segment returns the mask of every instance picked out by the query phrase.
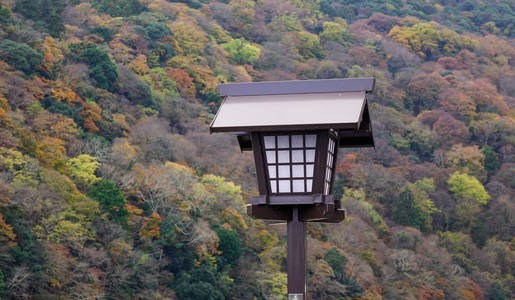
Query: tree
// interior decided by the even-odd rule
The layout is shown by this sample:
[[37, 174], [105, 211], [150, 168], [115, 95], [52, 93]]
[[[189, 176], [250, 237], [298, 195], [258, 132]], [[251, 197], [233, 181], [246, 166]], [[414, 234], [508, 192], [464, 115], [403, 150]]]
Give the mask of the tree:
[[468, 124], [468, 123], [476, 114], [476, 106], [474, 100], [461, 90], [451, 88], [446, 90], [440, 95], [438, 97], [438, 102], [442, 109], [452, 114], [452, 115]]
[[221, 45], [228, 52], [230, 56], [232, 61], [237, 64], [243, 64], [252, 63], [258, 59], [260, 55], [261, 50], [257, 47], [246, 41], [242, 39], [234, 39], [229, 42]]
[[0, 269], [0, 296], [1, 296], [5, 295], [6, 287], [6, 285], [4, 279], [4, 275], [2, 271]]
[[15, 68], [22, 71], [27, 75], [32, 75], [36, 70], [38, 66], [42, 63], [43, 59], [43, 55], [36, 51], [26, 44], [22, 43], [18, 43], [8, 39], [5, 39], [0, 45], [0, 57], [6, 61]]
[[441, 76], [438, 74], [430, 73], [432, 74], [421, 74], [416, 76], [412, 79], [408, 85], [407, 89], [408, 95], [411, 98], [415, 105], [414, 110], [415, 114], [418, 114], [424, 110], [430, 110], [434, 108], [440, 95], [442, 90], [444, 90], [449, 87], [449, 83]]
[[389, 32], [388, 37], [390, 37], [397, 42], [411, 50], [422, 58], [431, 59], [437, 58], [441, 55], [450, 56], [454, 56], [462, 49], [467, 49], [471, 50], [478, 45], [477, 41], [470, 38], [461, 36], [455, 32], [448, 29], [438, 29], [438, 25], [435, 21], [428, 23], [417, 23], [411, 27], [407, 26], [394, 26]]
[[348, 31], [347, 24], [344, 19], [339, 19], [339, 22], [333, 22], [329, 21], [322, 24], [323, 30], [320, 34], [320, 38], [324, 41], [333, 41], [345, 46], [349, 44], [351, 37], [350, 33]]
[[90, 66], [90, 77], [95, 80], [98, 87], [108, 90], [112, 90], [114, 88], [114, 84], [118, 77], [118, 73], [116, 67], [109, 57], [109, 55], [103, 50], [97, 47], [96, 44], [89, 42], [73, 43], [69, 47], [71, 51], [75, 56], [78, 61], [86, 63]]
[[482, 147], [482, 152], [484, 156], [485, 162], [485, 168], [489, 175], [494, 174], [499, 167], [500, 167], [500, 163], [497, 157], [496, 153], [490, 146], [486, 145]]
[[487, 204], [491, 197], [486, 191], [483, 186], [475, 177], [459, 172], [454, 172], [451, 176], [448, 181], [449, 189], [455, 199], [465, 199], [477, 201], [480, 204]]
[[214, 229], [218, 236], [220, 240], [219, 246], [218, 248], [221, 252], [221, 260], [222, 264], [228, 264], [234, 266], [236, 265], [239, 258], [242, 252], [242, 242], [240, 238], [236, 232], [232, 231], [220, 226], [214, 227]]
[[170, 29], [173, 33], [178, 45], [184, 54], [189, 54], [198, 55], [202, 54], [205, 48], [209, 41], [208, 37], [202, 29], [195, 24], [187, 21], [180, 20], [173, 23], [169, 26]]
[[297, 42], [297, 47], [300, 57], [304, 59], [315, 58], [321, 59], [325, 56], [320, 46], [320, 39], [318, 36], [306, 31], [299, 31], [295, 35]]
[[127, 224], [127, 218], [128, 212], [125, 206], [126, 203], [125, 198], [117, 186], [112, 182], [108, 180], [102, 180], [93, 185], [88, 194], [89, 197], [99, 202], [103, 209], [107, 210], [112, 220], [118, 223], [123, 224]]
[[62, 14], [66, 5], [65, 0], [17, 0], [15, 11], [20, 13], [24, 16], [33, 20], [37, 24], [41, 24], [46, 27], [51, 36], [58, 37], [65, 29], [62, 18]]
[[82, 154], [74, 158], [69, 159], [66, 163], [67, 167], [70, 169], [71, 175], [81, 183], [88, 185], [92, 184], [100, 180], [95, 174], [96, 169], [101, 165], [96, 158], [86, 154]]
[[477, 146], [462, 146], [461, 144], [457, 144], [452, 147], [445, 155], [445, 166], [453, 168], [458, 171], [473, 176], [482, 180], [486, 179], [485, 168], [485, 156]]
[[11, 15], [12, 14], [10, 8], [6, 6], [0, 4], [0, 24], [4, 24], [5, 25], [11, 22]]
[[94, 0], [96, 1], [91, 1], [93, 6], [100, 12], [105, 12], [115, 17], [127, 17], [133, 15], [137, 15], [147, 9], [143, 4], [141, 4], [139, 0]]
[[427, 216], [424, 212], [422, 208], [415, 202], [415, 198], [412, 191], [409, 189], [405, 189], [399, 196], [399, 200], [393, 210], [392, 216], [394, 221], [399, 224], [406, 226], [414, 227], [420, 229], [424, 228], [427, 220]]
[[498, 281], [497, 281], [492, 284], [490, 294], [490, 298], [488, 299], [495, 300], [505, 300], [506, 298], [506, 296], [504, 290], [501, 285]]
[[225, 296], [230, 290], [229, 278], [217, 272], [216, 266], [208, 263], [204, 263], [188, 272], [181, 272], [175, 281], [173, 287], [180, 299], [193, 299], [220, 300], [225, 299]]
[[324, 259], [331, 267], [332, 268], [336, 278], [339, 281], [343, 281], [344, 278], [346, 274], [346, 265], [348, 260], [341, 250], [338, 249], [334, 247], [327, 251], [327, 252], [324, 257]]
[[90, 33], [96, 35], [100, 37], [105, 41], [103, 42], [110, 42], [112, 39], [112, 34], [113, 36], [112, 30], [106, 27], [98, 26], [94, 28], [93, 28]]
[[508, 111], [508, 106], [503, 100], [503, 96], [499, 94], [496, 87], [491, 83], [487, 80], [483, 79], [479, 79], [469, 82], [466, 86], [466, 93], [475, 103], [479, 112], [491, 112], [495, 113], [504, 114]]

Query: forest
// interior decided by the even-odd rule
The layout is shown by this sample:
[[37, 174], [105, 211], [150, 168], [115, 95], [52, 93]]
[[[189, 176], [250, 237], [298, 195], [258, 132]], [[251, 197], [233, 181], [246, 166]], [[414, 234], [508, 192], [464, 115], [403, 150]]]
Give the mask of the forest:
[[218, 83], [277, 80], [376, 77], [376, 86], [369, 98], [376, 149], [343, 149], [339, 155], [334, 192], [346, 211], [346, 219], [340, 224], [311, 223], [308, 227], [308, 299], [515, 300], [515, 2], [511, 0], [167, 0], [0, 0], [0, 299], [286, 299], [286, 225], [266, 223], [247, 216], [245, 206], [258, 194], [252, 153], [241, 153], [233, 135], [209, 133], [208, 127], [222, 99], [217, 90]]

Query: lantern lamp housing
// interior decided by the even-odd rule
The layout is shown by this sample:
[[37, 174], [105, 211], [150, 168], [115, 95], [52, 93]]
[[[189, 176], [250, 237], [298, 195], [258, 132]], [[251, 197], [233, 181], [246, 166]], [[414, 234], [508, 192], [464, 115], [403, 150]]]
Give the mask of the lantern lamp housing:
[[238, 142], [242, 151], [253, 151], [255, 160], [260, 195], [252, 198], [252, 205], [303, 205], [325, 203], [333, 204], [332, 189], [338, 152], [338, 148], [355, 147], [373, 147], [374, 143], [366, 94], [374, 89], [375, 78], [354, 78], [352, 79], [336, 79], [220, 84], [220, 94], [225, 97], [210, 127], [210, 132], [231, 132], [237, 135]]

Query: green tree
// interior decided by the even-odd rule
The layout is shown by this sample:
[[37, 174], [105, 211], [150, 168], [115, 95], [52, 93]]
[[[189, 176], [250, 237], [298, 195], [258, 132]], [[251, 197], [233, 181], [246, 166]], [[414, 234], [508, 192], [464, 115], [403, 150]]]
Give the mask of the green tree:
[[98, 87], [108, 90], [113, 90], [116, 81], [118, 77], [117, 69], [107, 53], [93, 43], [86, 42], [85, 42], [71, 44], [69, 48], [79, 62], [87, 63], [90, 67], [90, 77], [94, 79]]
[[0, 4], [0, 24], [4, 24], [4, 25], [10, 22], [11, 20], [11, 11], [9, 7], [5, 6], [4, 6]]
[[486, 191], [483, 185], [474, 177], [463, 173], [456, 172], [451, 175], [448, 181], [449, 189], [455, 199], [461, 199], [476, 200], [480, 204], [487, 204], [491, 197]]
[[306, 31], [302, 31], [297, 33], [298, 45], [298, 50], [301, 57], [305, 59], [316, 58], [320, 59], [325, 56], [320, 46], [320, 38], [316, 35]]
[[26, 44], [22, 43], [18, 43], [11, 40], [5, 39], [0, 45], [0, 57], [6, 61], [12, 66], [17, 69], [23, 71], [26, 75], [31, 75], [35, 72], [37, 67], [42, 63], [43, 59], [43, 55], [36, 51]]
[[96, 182], [100, 180], [95, 174], [96, 169], [101, 165], [96, 158], [86, 154], [82, 154], [74, 158], [69, 159], [66, 163], [67, 167], [70, 169], [71, 175], [81, 183], [88, 185]]
[[126, 224], [128, 212], [125, 206], [125, 199], [123, 195], [117, 186], [113, 182], [106, 180], [101, 180], [94, 185], [91, 189], [88, 194], [89, 197], [97, 201], [101, 204], [102, 208], [106, 210], [110, 215], [111, 219], [117, 222], [122, 224]]
[[216, 266], [206, 263], [194, 268], [189, 272], [181, 272], [178, 277], [174, 282], [173, 287], [180, 299], [205, 300], [224, 300], [230, 289], [229, 278], [217, 272]]
[[506, 295], [503, 288], [500, 283], [496, 281], [492, 285], [489, 299], [494, 300], [504, 300], [506, 299]]
[[117, 17], [126, 17], [139, 14], [140, 13], [147, 9], [143, 4], [141, 4], [139, 0], [90, 0], [93, 6], [100, 12], [104, 12], [112, 16]]
[[222, 252], [221, 256], [223, 264], [235, 265], [241, 254], [242, 250], [242, 242], [240, 238], [236, 232], [232, 231], [220, 226], [216, 226], [214, 229], [218, 236], [220, 241], [218, 249]]
[[344, 254], [339, 250], [335, 247], [334, 247], [327, 251], [327, 252], [324, 257], [324, 259], [331, 267], [332, 268], [336, 278], [339, 281], [343, 281], [344, 278], [346, 273], [346, 267], [348, 260]]
[[90, 33], [93, 34], [94, 34], [100, 37], [106, 42], [110, 42], [112, 39], [112, 32], [109, 28], [100, 26], [93, 28]]
[[320, 34], [320, 38], [324, 41], [333, 41], [346, 46], [350, 44], [349, 42], [351, 38], [351, 36], [348, 30], [345, 20], [339, 19], [342, 21], [338, 22], [333, 22], [329, 21], [323, 23], [323, 30]]
[[261, 51], [258, 47], [251, 44], [251, 43], [247, 42], [243, 39], [233, 39], [227, 43], [222, 44], [222, 46], [229, 54], [232, 61], [237, 64], [242, 64], [251, 63], [255, 61], [259, 58]]
[[0, 296], [4, 295], [5, 293], [5, 288], [6, 288], [5, 286], [4, 275], [1, 269], [0, 271]]
[[32, 20], [37, 24], [46, 27], [50, 35], [57, 38], [65, 29], [62, 19], [62, 14], [66, 4], [64, 0], [17, 0], [16, 3], [15, 11]]
[[500, 165], [500, 163], [496, 153], [490, 146], [487, 145], [483, 146], [482, 151], [484, 155], [485, 161], [485, 168], [489, 175], [490, 175], [496, 172]]
[[396, 206], [394, 207], [392, 216], [394, 221], [401, 225], [414, 227], [416, 228], [423, 229], [428, 217], [421, 207], [415, 202], [415, 198], [412, 191], [409, 189], [405, 189], [399, 196], [399, 200]]

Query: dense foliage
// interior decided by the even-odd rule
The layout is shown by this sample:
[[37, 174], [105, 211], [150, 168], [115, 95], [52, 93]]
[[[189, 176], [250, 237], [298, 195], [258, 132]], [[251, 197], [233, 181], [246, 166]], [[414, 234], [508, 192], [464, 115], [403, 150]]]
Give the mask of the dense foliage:
[[274, 80], [373, 76], [377, 79], [374, 93], [369, 96], [376, 149], [340, 151], [334, 194], [343, 203], [348, 218], [340, 224], [308, 224], [308, 293], [314, 299], [515, 299], [515, 90], [514, 3], [508, 0], [411, 0], [401, 1], [297, 0], [191, 0], [187, 1], [147, 0], [0, 0], [0, 299], [283, 299], [287, 291], [285, 225], [272, 225], [247, 217], [244, 206], [257, 191], [251, 153], [240, 153], [233, 135], [210, 135], [207, 129], [221, 100], [217, 90], [217, 83]]

